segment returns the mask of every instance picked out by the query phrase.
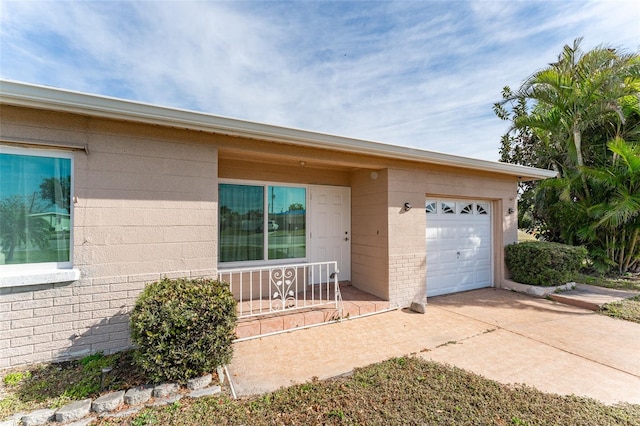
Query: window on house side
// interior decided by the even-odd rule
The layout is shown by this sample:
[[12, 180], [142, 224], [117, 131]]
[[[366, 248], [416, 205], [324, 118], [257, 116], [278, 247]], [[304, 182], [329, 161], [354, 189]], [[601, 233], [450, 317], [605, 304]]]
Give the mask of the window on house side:
[[72, 195], [72, 153], [1, 146], [0, 151], [0, 270], [20, 269], [69, 268], [72, 263], [72, 232], [73, 228]]

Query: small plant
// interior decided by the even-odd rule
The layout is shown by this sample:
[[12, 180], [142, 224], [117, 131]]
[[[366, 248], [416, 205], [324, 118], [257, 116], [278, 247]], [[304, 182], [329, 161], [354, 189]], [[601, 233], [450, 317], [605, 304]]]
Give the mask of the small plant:
[[[64, 391], [60, 396], [63, 403], [69, 400], [82, 399], [99, 394], [100, 390], [100, 378], [102, 368], [109, 366], [112, 361], [101, 352], [86, 356], [78, 361], [80, 371], [77, 380], [70, 381]], [[42, 382], [42, 385], [46, 385], [46, 382]]]
[[28, 371], [25, 372], [13, 372], [6, 375], [3, 379], [3, 383], [8, 386], [15, 386], [19, 384], [21, 382], [30, 378], [32, 374]]
[[571, 280], [583, 266], [587, 256], [587, 250], [583, 247], [579, 247], [547, 242], [525, 242], [510, 245], [505, 248], [505, 260], [514, 281], [525, 284], [544, 286], [553, 286], [565, 284]]
[[176, 401], [171, 404], [166, 406], [165, 410], [169, 412], [178, 412], [182, 406], [182, 404], [178, 401]]
[[132, 340], [137, 346], [134, 356], [135, 363], [155, 382], [174, 381], [185, 383], [188, 379], [211, 372], [218, 366], [229, 362], [232, 355], [232, 342], [235, 337], [235, 328], [237, 320], [236, 303], [226, 283], [212, 280], [165, 279], [148, 285], [139, 297], [131, 315]]
[[344, 420], [346, 419], [346, 415], [345, 414], [342, 410], [338, 409], [333, 410], [329, 411], [328, 415], [327, 415], [329, 419], [335, 419]]
[[146, 409], [139, 414], [136, 418], [131, 421], [131, 426], [143, 426], [155, 424], [157, 423], [157, 419], [154, 412], [150, 409]]
[[79, 363], [84, 366], [89, 366], [93, 364], [99, 363], [105, 360], [104, 354], [101, 352], [97, 352], [97, 353], [89, 355], [79, 360]]

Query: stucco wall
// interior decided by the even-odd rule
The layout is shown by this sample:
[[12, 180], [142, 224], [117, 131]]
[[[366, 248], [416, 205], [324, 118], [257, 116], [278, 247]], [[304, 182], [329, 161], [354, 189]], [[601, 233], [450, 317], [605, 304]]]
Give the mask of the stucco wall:
[[89, 153], [74, 151], [75, 192], [74, 217], [74, 266], [81, 271], [81, 279], [77, 282], [0, 289], [0, 368], [35, 362], [75, 357], [100, 350], [111, 352], [129, 347], [128, 312], [145, 284], [163, 277], [214, 276], [216, 267], [217, 201], [217, 149], [215, 145], [204, 143], [205, 135], [150, 126], [7, 107], [3, 107], [0, 139], [88, 144]]

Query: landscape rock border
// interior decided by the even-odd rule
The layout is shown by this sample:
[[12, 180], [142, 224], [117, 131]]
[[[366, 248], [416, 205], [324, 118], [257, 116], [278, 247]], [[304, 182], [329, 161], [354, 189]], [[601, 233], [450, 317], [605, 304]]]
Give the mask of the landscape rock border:
[[[201, 377], [190, 380], [188, 387], [182, 387], [175, 383], [164, 383], [157, 385], [146, 385], [107, 393], [93, 400], [89, 398], [81, 401], [73, 401], [58, 409], [47, 408], [35, 410], [29, 413], [16, 413], [8, 419], [0, 422], [0, 426], [35, 426], [47, 424], [58, 424], [68, 426], [84, 426], [88, 425], [99, 417], [114, 418], [122, 418], [136, 413], [146, 407], [152, 407], [172, 404], [184, 397], [197, 398], [219, 394], [222, 390], [221, 386], [224, 382], [224, 374], [219, 374], [219, 385], [211, 385], [212, 375], [208, 374]], [[223, 371], [221, 367], [218, 371]]]

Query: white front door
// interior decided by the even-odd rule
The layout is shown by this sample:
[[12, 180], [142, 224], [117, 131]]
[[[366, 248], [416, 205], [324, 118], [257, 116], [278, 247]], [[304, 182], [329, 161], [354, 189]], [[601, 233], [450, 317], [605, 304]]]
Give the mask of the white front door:
[[350, 193], [350, 187], [320, 186], [310, 186], [310, 214], [309, 218], [310, 240], [310, 262], [337, 261], [340, 281], [350, 281], [351, 252]]
[[428, 199], [426, 203], [426, 244], [427, 260], [426, 283], [427, 297], [492, 286], [492, 277], [491, 206], [489, 202], [483, 201]]

